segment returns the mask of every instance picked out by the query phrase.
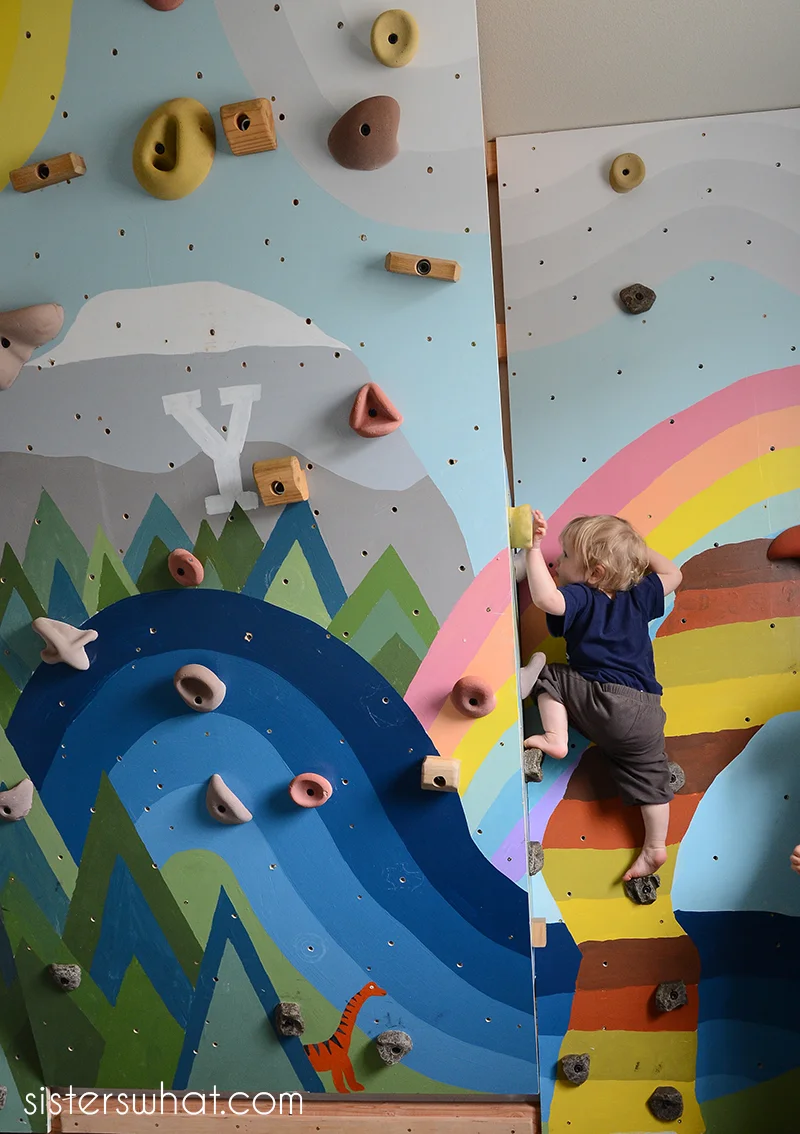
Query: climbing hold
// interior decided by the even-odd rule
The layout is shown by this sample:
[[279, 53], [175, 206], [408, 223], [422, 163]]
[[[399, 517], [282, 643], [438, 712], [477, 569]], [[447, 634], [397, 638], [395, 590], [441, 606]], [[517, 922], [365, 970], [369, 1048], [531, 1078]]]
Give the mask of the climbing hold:
[[256, 98], [222, 106], [220, 110], [220, 118], [227, 139], [233, 154], [239, 156], [275, 150], [278, 144], [274, 126], [274, 120], [271, 102], [265, 98]]
[[183, 2], [183, 0], [145, 0], [146, 3], [152, 8], [158, 11], [172, 11], [179, 7]]
[[533, 876], [539, 873], [542, 869], [544, 865], [544, 849], [540, 841], [529, 841], [527, 844], [527, 850], [528, 872], [529, 876]]
[[4, 1085], [0, 1085], [0, 1110], [4, 1108], [7, 1100], [7, 1094], [8, 1088]]
[[252, 814], [236, 795], [228, 787], [220, 776], [215, 773], [210, 778], [206, 794], [206, 805], [210, 815], [219, 822], [228, 825], [237, 825], [249, 822], [252, 818]]
[[622, 193], [627, 192], [639, 186], [645, 178], [645, 164], [638, 155], [631, 153], [624, 153], [615, 158], [610, 169], [609, 180], [612, 187], [616, 192]]
[[673, 793], [678, 793], [685, 786], [686, 780], [685, 774], [681, 766], [674, 762], [668, 762], [669, 776], [669, 786]]
[[655, 995], [655, 1004], [658, 1011], [663, 1013], [672, 1011], [686, 1005], [688, 1001], [686, 986], [683, 980], [664, 982], [658, 985]]
[[641, 284], [633, 284], [619, 291], [619, 299], [628, 312], [634, 315], [643, 314], [651, 309], [657, 297], [653, 290]]
[[189, 707], [198, 712], [207, 712], [217, 709], [222, 703], [226, 694], [226, 686], [216, 674], [205, 666], [198, 664], [188, 664], [178, 669], [173, 677], [174, 686], [183, 700]]
[[371, 48], [377, 60], [385, 66], [395, 68], [407, 65], [414, 57], [419, 47], [419, 30], [415, 18], [409, 13], [400, 9], [392, 9], [384, 12], [373, 22], [371, 33]]
[[184, 549], [175, 549], [170, 554], [168, 560], [168, 568], [173, 578], [182, 586], [193, 587], [202, 584], [204, 577], [204, 566], [192, 553]]
[[328, 137], [328, 148], [334, 159], [342, 166], [350, 170], [372, 171], [380, 168], [392, 161], [399, 151], [397, 136], [400, 119], [400, 106], [394, 98], [383, 95], [368, 98], [354, 105], [334, 125]]
[[451, 701], [458, 712], [467, 717], [474, 718], [482, 718], [491, 713], [496, 707], [496, 696], [490, 685], [481, 678], [473, 676], [465, 676], [456, 682], [451, 693]]
[[384, 436], [396, 430], [403, 422], [403, 417], [376, 383], [368, 383], [359, 390], [352, 408], [349, 421], [350, 427], [362, 437], [371, 438]]
[[34, 350], [48, 342], [58, 335], [63, 325], [64, 312], [62, 307], [54, 303], [46, 303], [0, 313], [0, 389], [8, 389], [18, 376], [22, 367], [30, 358]]
[[400, 1062], [413, 1048], [413, 1043], [410, 1036], [405, 1032], [397, 1030], [387, 1030], [375, 1037], [375, 1042], [379, 1056], [385, 1064], [392, 1065]]
[[80, 966], [76, 964], [51, 964], [49, 967], [49, 972], [55, 984], [65, 991], [73, 991], [80, 987], [82, 971]]
[[526, 783], [533, 782], [537, 783], [542, 782], [543, 778], [543, 769], [542, 769], [544, 754], [542, 750], [537, 748], [523, 749], [523, 767], [524, 779]]
[[660, 885], [660, 878], [658, 874], [636, 877], [624, 882], [624, 886], [627, 896], [637, 904], [648, 905], [654, 903], [657, 897], [657, 890]]
[[426, 790], [449, 792], [457, 792], [459, 786], [460, 760], [436, 756], [428, 756], [422, 761], [421, 778], [421, 787]]
[[170, 100], [158, 107], [146, 120], [139, 131], [133, 149], [133, 167], [136, 178], [143, 189], [158, 199], [173, 200], [183, 198], [197, 189], [209, 173], [215, 157], [215, 128], [211, 114], [198, 100], [183, 97]]
[[581, 1085], [589, 1079], [590, 1067], [590, 1056], [587, 1052], [582, 1054], [569, 1054], [561, 1057], [560, 1064], [563, 1075], [565, 1079], [576, 1086]]
[[303, 1018], [300, 1004], [295, 1002], [280, 1002], [276, 1007], [274, 1013], [274, 1023], [277, 1033], [282, 1036], [291, 1037], [298, 1037], [302, 1035], [305, 1029], [305, 1023]]
[[82, 630], [65, 623], [40, 616], [32, 622], [32, 629], [45, 640], [46, 646], [41, 652], [41, 659], [48, 664], [63, 662], [76, 669], [84, 671], [90, 668], [90, 662], [84, 647], [98, 638], [98, 632], [93, 629]]
[[461, 267], [457, 262], [429, 257], [422, 257], [411, 254], [399, 252], [389, 252], [385, 258], [385, 270], [392, 273], [408, 275], [450, 282], [456, 282], [460, 279]]
[[87, 172], [84, 158], [72, 151], [53, 158], [23, 166], [9, 172], [9, 179], [14, 190], [23, 193], [27, 193], [83, 176]]
[[800, 559], [800, 524], [787, 529], [772, 540], [767, 551], [768, 559], [774, 561], [792, 558]]
[[324, 777], [314, 773], [302, 773], [294, 778], [289, 785], [289, 793], [293, 801], [302, 808], [316, 808], [322, 806], [331, 797], [333, 789], [331, 783]]
[[532, 508], [526, 504], [508, 508], [509, 540], [510, 547], [515, 548], [530, 549], [533, 544], [533, 521]]
[[300, 502], [308, 499], [309, 491], [305, 474], [296, 455], [277, 459], [255, 462], [252, 468], [253, 474], [262, 503], [266, 506]]
[[648, 1106], [654, 1117], [661, 1121], [675, 1121], [683, 1116], [683, 1100], [681, 1092], [672, 1086], [657, 1087], [648, 1100]]
[[26, 778], [13, 788], [0, 792], [0, 819], [11, 822], [20, 820], [26, 817], [33, 806], [34, 786], [30, 779]]

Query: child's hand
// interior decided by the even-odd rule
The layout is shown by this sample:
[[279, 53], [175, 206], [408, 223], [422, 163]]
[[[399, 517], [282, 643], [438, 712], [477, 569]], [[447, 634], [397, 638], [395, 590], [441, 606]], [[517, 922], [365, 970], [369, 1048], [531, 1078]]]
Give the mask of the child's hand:
[[533, 548], [540, 548], [542, 540], [545, 538], [548, 528], [547, 522], [543, 514], [538, 510], [533, 510]]
[[796, 873], [800, 874], [800, 844], [794, 848], [794, 849], [790, 857], [790, 861], [791, 867]]

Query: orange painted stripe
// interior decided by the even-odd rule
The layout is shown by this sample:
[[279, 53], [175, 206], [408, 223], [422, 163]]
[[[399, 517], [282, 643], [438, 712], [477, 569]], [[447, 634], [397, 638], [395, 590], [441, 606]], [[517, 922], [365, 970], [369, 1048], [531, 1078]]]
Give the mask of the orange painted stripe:
[[[561, 849], [591, 848], [607, 850], [640, 848], [643, 832], [641, 814], [638, 808], [625, 806], [618, 797], [590, 801], [563, 799], [555, 809], [546, 827], [543, 843], [544, 848]], [[670, 821], [667, 839], [667, 845], [677, 844], [686, 832], [702, 796], [698, 794], [679, 795], [675, 796], [670, 806]]]
[[744, 622], [764, 621], [775, 618], [795, 617], [800, 611], [800, 578], [789, 581], [764, 582], [736, 587], [717, 588], [710, 590], [683, 590], [678, 593], [674, 608], [657, 632], [659, 638], [686, 631]]
[[[604, 1029], [608, 1031], [693, 1032], [697, 1029], [699, 1000], [697, 985], [687, 985], [688, 1002], [685, 1006], [668, 1013], [657, 1013], [654, 1004], [655, 986], [633, 987], [605, 990], [577, 991], [573, 1000], [569, 1029], [579, 1031], [595, 1031]], [[672, 974], [671, 979], [680, 979], [679, 974]]]

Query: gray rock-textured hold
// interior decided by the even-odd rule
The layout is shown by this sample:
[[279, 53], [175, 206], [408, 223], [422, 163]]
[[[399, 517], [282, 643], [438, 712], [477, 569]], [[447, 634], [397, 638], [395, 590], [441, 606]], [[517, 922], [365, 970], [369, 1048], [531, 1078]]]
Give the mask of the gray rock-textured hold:
[[590, 1068], [590, 1056], [587, 1052], [582, 1054], [569, 1054], [562, 1057], [560, 1061], [561, 1069], [565, 1079], [576, 1086], [584, 1083], [589, 1078]]
[[0, 1111], [5, 1106], [7, 1099], [8, 1088], [4, 1085], [0, 1085]]
[[300, 1005], [295, 1002], [280, 1002], [276, 1007], [274, 1015], [275, 1028], [280, 1035], [285, 1036], [298, 1037], [302, 1035], [305, 1029], [305, 1025]]
[[413, 1043], [410, 1036], [405, 1032], [397, 1030], [388, 1030], [376, 1036], [375, 1041], [379, 1056], [388, 1065], [392, 1065], [401, 1061], [413, 1048]]
[[80, 986], [82, 973], [80, 965], [74, 964], [51, 964], [49, 967], [50, 974], [55, 984], [65, 991], [74, 991]]
[[657, 873], [647, 876], [634, 878], [623, 883], [626, 893], [630, 899], [638, 904], [647, 905], [654, 903], [657, 897], [657, 890], [660, 885], [660, 877]]
[[528, 869], [528, 874], [531, 876], [538, 874], [542, 869], [544, 864], [544, 851], [541, 843], [537, 841], [530, 841], [527, 845]]
[[658, 1087], [648, 1099], [648, 1107], [655, 1118], [666, 1122], [680, 1119], [683, 1113], [683, 1100], [681, 1092], [672, 1086]]
[[658, 985], [655, 996], [655, 1005], [659, 1012], [670, 1012], [687, 1004], [688, 1000], [686, 987], [683, 981], [662, 982]]
[[668, 765], [670, 776], [669, 785], [673, 793], [677, 793], [685, 786], [686, 780], [685, 774], [681, 766], [673, 762], [669, 762]]
[[526, 783], [533, 782], [538, 783], [543, 781], [543, 773], [542, 769], [544, 754], [541, 749], [533, 748], [523, 750], [523, 766], [524, 778]]
[[0, 820], [11, 822], [19, 821], [28, 815], [33, 805], [34, 789], [32, 781], [27, 777], [14, 787], [0, 792]]
[[642, 284], [633, 284], [620, 290], [619, 297], [622, 304], [630, 314], [637, 315], [649, 311], [656, 299], [656, 292]]

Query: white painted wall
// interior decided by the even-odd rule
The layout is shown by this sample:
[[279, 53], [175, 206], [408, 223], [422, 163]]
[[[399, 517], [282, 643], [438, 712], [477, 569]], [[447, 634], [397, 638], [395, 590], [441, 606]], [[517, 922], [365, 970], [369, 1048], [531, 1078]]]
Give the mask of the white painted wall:
[[800, 4], [795, 0], [478, 0], [480, 47], [487, 137], [604, 125], [783, 108], [800, 104]]

